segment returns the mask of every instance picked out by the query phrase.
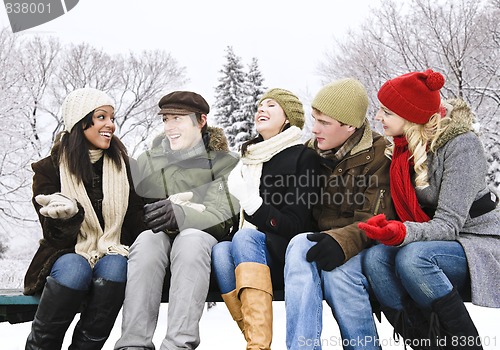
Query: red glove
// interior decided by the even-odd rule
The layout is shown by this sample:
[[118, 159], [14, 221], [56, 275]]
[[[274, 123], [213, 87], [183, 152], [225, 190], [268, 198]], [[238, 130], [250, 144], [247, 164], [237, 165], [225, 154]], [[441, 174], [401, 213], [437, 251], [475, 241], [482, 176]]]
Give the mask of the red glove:
[[394, 220], [387, 221], [384, 214], [380, 214], [371, 218], [365, 223], [362, 222], [358, 224], [358, 227], [366, 232], [367, 237], [379, 241], [385, 245], [393, 246], [398, 245], [402, 243], [406, 235], [406, 227], [402, 222]]

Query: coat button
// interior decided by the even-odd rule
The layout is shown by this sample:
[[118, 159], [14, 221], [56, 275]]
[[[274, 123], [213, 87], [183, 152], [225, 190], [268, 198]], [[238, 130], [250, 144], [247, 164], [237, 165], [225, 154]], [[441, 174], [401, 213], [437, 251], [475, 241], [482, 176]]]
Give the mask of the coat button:
[[368, 160], [371, 159], [371, 156], [367, 155], [369, 156], [366, 156], [367, 161]]
[[273, 217], [270, 221], [270, 225], [273, 227], [276, 227], [277, 225], [277, 220], [274, 218]]
[[338, 169], [338, 172], [341, 173], [343, 171], [340, 167], [340, 169]]

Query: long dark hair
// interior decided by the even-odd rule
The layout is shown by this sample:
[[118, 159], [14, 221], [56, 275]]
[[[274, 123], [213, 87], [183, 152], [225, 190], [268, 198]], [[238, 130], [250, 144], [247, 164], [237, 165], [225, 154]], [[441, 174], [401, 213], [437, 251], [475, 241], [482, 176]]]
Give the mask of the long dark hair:
[[[70, 133], [65, 132], [57, 138], [54, 148], [59, 148], [59, 163], [65, 155], [70, 173], [74, 175], [78, 181], [82, 181], [86, 183], [92, 182], [93, 172], [93, 168], [90, 159], [88, 142], [84, 135], [84, 131], [93, 125], [92, 118], [94, 111], [92, 111], [81, 120], [75, 124]], [[111, 140], [110, 147], [104, 151], [121, 171], [121, 158], [128, 164], [128, 157], [126, 148], [120, 140], [114, 134]]]

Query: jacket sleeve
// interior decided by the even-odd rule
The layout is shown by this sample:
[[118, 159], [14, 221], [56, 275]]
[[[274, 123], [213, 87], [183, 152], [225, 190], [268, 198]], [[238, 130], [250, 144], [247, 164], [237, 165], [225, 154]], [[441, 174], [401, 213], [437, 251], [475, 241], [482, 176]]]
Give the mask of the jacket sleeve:
[[305, 186], [297, 185], [298, 186], [289, 185], [285, 193], [280, 194], [285, 204], [279, 208], [270, 203], [264, 202], [254, 214], [250, 216], [245, 213], [245, 217], [261, 231], [267, 233], [275, 234], [283, 237], [288, 240], [297, 234], [311, 229], [313, 220], [311, 206], [311, 199], [315, 200], [319, 199], [321, 186], [318, 178], [313, 181], [312, 176], [321, 174], [321, 167], [318, 155], [312, 150], [305, 148], [301, 155], [296, 162], [296, 171], [295, 175], [297, 179], [309, 179]]
[[368, 185], [363, 193], [364, 197], [363, 206], [354, 211], [354, 215], [346, 225], [341, 225], [341, 217], [337, 225], [338, 227], [327, 230], [323, 230], [323, 232], [332, 236], [339, 244], [343, 250], [345, 257], [345, 262], [373, 243], [373, 241], [366, 237], [366, 233], [358, 228], [358, 223], [363, 222], [367, 220], [376, 214], [385, 213], [389, 220], [395, 218], [395, 213], [390, 194], [389, 172], [390, 164], [390, 160], [384, 156], [375, 160], [369, 165], [370, 169], [366, 176], [377, 180], [375, 181], [368, 181]]
[[129, 158], [129, 165], [127, 165], [127, 174], [130, 187], [128, 205], [122, 228], [122, 235], [121, 240], [122, 244], [131, 245], [141, 232], [148, 229], [144, 222], [144, 199], [138, 195], [135, 190], [132, 174], [133, 169], [137, 169], [137, 162], [133, 158]]
[[410, 222], [405, 222], [406, 230], [406, 236], [402, 244], [402, 246], [414, 241], [445, 240], [456, 240], [466, 221], [469, 216], [469, 211], [477, 195], [484, 186], [487, 165], [482, 144], [476, 135], [472, 133], [467, 133], [458, 136], [451, 140], [444, 146], [437, 151], [433, 167], [443, 167], [442, 182], [432, 187], [439, 189], [437, 206], [434, 216], [430, 221], [424, 223]]
[[[205, 206], [205, 210], [201, 213], [189, 207], [181, 206], [185, 216], [184, 222], [179, 229], [194, 228], [202, 230], [210, 234], [219, 240], [228, 235], [237, 217], [239, 210], [239, 204], [236, 198], [230, 195], [227, 186], [227, 177], [236, 164], [238, 159], [226, 154], [222, 159], [218, 160], [219, 166], [223, 161], [224, 165], [216, 172], [214, 181], [202, 186], [207, 186], [206, 190], [200, 191], [206, 193], [200, 202]], [[196, 192], [195, 188], [192, 192]]]
[[54, 166], [50, 157], [48, 157], [39, 162], [32, 164], [32, 168], [34, 172], [32, 189], [33, 193], [32, 202], [37, 213], [42, 227], [43, 235], [44, 239], [50, 242], [54, 245], [61, 248], [73, 246], [76, 244], [76, 238], [79, 232], [84, 216], [84, 210], [78, 202], [78, 213], [71, 218], [65, 220], [46, 217], [40, 214], [40, 210], [41, 206], [35, 201], [35, 197], [40, 194], [48, 195], [61, 191], [59, 176]]

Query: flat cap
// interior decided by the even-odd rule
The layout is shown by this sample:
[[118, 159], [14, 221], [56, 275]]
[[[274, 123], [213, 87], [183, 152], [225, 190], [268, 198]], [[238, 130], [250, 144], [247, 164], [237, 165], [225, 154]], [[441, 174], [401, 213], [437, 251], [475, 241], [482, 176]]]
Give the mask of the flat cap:
[[188, 91], [175, 91], [166, 95], [161, 98], [158, 104], [160, 108], [160, 112], [157, 114], [170, 114], [185, 115], [195, 113], [208, 114], [210, 110], [209, 106], [205, 99], [200, 95], [194, 92]]

